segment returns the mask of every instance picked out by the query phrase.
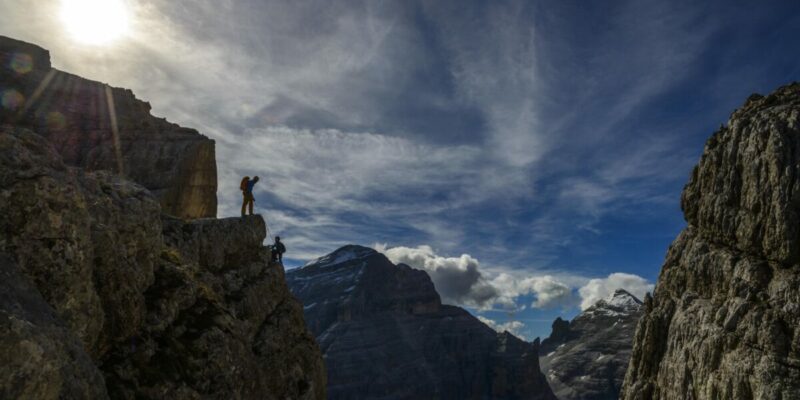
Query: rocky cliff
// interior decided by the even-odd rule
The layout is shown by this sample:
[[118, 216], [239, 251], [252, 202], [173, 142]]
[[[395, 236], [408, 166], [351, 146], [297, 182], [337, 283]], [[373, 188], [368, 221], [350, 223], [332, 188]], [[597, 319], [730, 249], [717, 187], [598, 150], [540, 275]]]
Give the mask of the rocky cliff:
[[633, 352], [622, 393], [623, 399], [800, 399], [800, 83], [780, 88], [768, 96], [752, 95], [706, 143], [705, 150], [682, 195], [682, 206], [688, 225], [670, 247], [652, 298], [645, 299], [645, 313], [637, 328]]
[[371, 249], [358, 246], [346, 246], [301, 268], [287, 271], [287, 280], [292, 291], [304, 304], [305, 316], [310, 328], [319, 341], [328, 370], [328, 396], [334, 399], [555, 399], [539, 369], [537, 351], [538, 343], [530, 344], [507, 333], [499, 334], [459, 307], [443, 305], [427, 273], [402, 265], [394, 265], [384, 256]]
[[608, 298], [599, 301], [568, 322], [558, 318], [553, 324], [553, 331], [549, 338], [542, 341], [540, 348], [540, 366], [556, 396], [561, 400], [581, 399], [585, 400], [618, 399], [630, 357], [636, 325], [643, 311], [641, 301], [626, 291], [619, 289]]
[[320, 351], [304, 324], [300, 305], [288, 291], [281, 264], [270, 264], [268, 251], [262, 244], [267, 230], [261, 217], [185, 221], [161, 215], [158, 200], [146, 189], [107, 172], [88, 172], [65, 165], [47, 140], [26, 129], [0, 125], [0, 263], [3, 289], [0, 298], [0, 398], [165, 399], [228, 398], [253, 399], [271, 398], [324, 399], [325, 377]]
[[[267, 231], [262, 217], [185, 220], [163, 214], [164, 192], [156, 194], [95, 162], [107, 149], [105, 119], [95, 119], [85, 93], [74, 86], [100, 88], [104, 86], [68, 76], [73, 82], [48, 99], [48, 89], [34, 90], [32, 110], [62, 110], [70, 143], [60, 143], [48, 126], [39, 125], [39, 111], [10, 112], [19, 108], [7, 86], [2, 86], [5, 124], [0, 124], [0, 399], [325, 399], [325, 371], [319, 347], [305, 326], [301, 307], [288, 290], [282, 265], [269, 263], [269, 252], [262, 244]], [[177, 127], [168, 132], [155, 130], [142, 137], [129, 136], [121, 151], [137, 175], [148, 168], [193, 174], [169, 162], [138, 165], [132, 161], [152, 150], [157, 156], [194, 164], [196, 147], [207, 146], [213, 166], [213, 142]], [[32, 47], [2, 65], [19, 74], [17, 82], [3, 73], [3, 84], [27, 85], [27, 74], [37, 73], [32, 63], [46, 64], [47, 52]], [[163, 182], [179, 193], [186, 182], [173, 176]], [[0, 48], [5, 61], [9, 56], [7, 39]], [[130, 114], [147, 123], [150, 114]], [[51, 82], [63, 73], [50, 71]]]
[[92, 171], [106, 170], [121, 174], [146, 188], [156, 196], [163, 212], [182, 218], [212, 217], [216, 215], [217, 203], [216, 194], [217, 184], [214, 142], [192, 129], [184, 128], [150, 114], [150, 105], [136, 98], [131, 91], [92, 81], [52, 68], [48, 51], [31, 44], [0, 36], [0, 123], [27, 127], [49, 140], [66, 164]]

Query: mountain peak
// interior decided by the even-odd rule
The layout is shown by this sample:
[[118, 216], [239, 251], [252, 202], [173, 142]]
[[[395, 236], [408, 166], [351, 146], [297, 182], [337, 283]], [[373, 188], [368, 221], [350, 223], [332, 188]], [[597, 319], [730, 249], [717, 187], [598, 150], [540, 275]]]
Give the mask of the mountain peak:
[[632, 306], [639, 307], [643, 302], [627, 291], [623, 289], [617, 289], [614, 293], [604, 300], [604, 301], [610, 305], [619, 307], [624, 308], [628, 308]]
[[625, 289], [617, 289], [609, 296], [597, 302], [592, 308], [597, 309], [603, 309], [632, 310], [638, 310], [642, 305], [642, 301], [637, 298]]
[[371, 256], [378, 253], [376, 250], [366, 247], [358, 245], [348, 244], [328, 254], [313, 260], [312, 260], [305, 264], [303, 268], [314, 266], [319, 267], [326, 267], [341, 264], [346, 262]]

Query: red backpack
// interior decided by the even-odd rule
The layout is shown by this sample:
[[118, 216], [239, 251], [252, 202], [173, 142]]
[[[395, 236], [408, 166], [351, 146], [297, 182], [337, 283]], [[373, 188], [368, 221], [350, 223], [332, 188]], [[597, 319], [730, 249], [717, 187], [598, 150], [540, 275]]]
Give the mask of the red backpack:
[[242, 191], [246, 191], [247, 187], [247, 185], [250, 179], [249, 176], [245, 176], [242, 180], [240, 184], [240, 190]]

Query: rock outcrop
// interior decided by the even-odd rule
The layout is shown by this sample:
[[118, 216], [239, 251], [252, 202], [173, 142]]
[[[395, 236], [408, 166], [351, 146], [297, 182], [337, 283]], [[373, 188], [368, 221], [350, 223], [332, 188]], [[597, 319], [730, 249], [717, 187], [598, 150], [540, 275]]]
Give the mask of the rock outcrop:
[[[305, 326], [301, 306], [288, 290], [282, 265], [269, 262], [270, 253], [263, 245], [267, 229], [262, 217], [185, 220], [162, 213], [170, 205], [168, 192], [192, 192], [195, 179], [214, 177], [193, 172], [197, 168], [214, 170], [213, 143], [200, 135], [150, 117], [145, 104], [117, 89], [111, 89], [121, 128], [145, 123], [154, 130], [120, 132], [122, 147], [110, 145], [101, 98], [92, 100], [91, 90], [102, 94], [106, 87], [50, 69], [47, 51], [0, 37], [0, 57], [17, 78], [2, 72], [2, 108], [0, 128], [0, 399], [324, 399], [326, 376], [320, 349]], [[106, 155], [121, 148], [122, 160], [132, 165], [125, 175], [155, 185], [155, 192], [116, 173]], [[216, 199], [213, 190], [196, 204], [188, 196], [188, 210], [202, 211]], [[55, 112], [64, 118], [66, 131], [54, 131], [46, 117]], [[42, 83], [29, 100], [20, 103], [13, 93], [30, 93], [27, 86]], [[163, 168], [166, 173], [147, 182], [145, 174]], [[48, 74], [41, 83], [32, 77], [37, 74]]]
[[92, 81], [52, 68], [48, 51], [31, 44], [0, 36], [0, 123], [27, 127], [49, 140], [67, 165], [77, 166], [90, 171], [106, 170], [122, 175], [146, 188], [156, 196], [163, 212], [182, 218], [215, 217], [217, 208], [217, 179], [214, 142], [192, 129], [184, 128], [150, 114], [151, 105], [136, 98], [131, 91]]
[[611, 400], [619, 398], [619, 394], [630, 358], [636, 325], [643, 311], [641, 301], [626, 291], [620, 289], [607, 299], [600, 300], [569, 322], [559, 318], [554, 321], [552, 334], [540, 344], [540, 366], [556, 396], [561, 400]]
[[682, 206], [688, 225], [670, 247], [652, 298], [645, 298], [645, 313], [637, 328], [633, 352], [622, 393], [623, 399], [800, 399], [800, 83], [780, 88], [768, 96], [753, 95], [708, 141], [702, 156], [682, 194]]
[[306, 321], [320, 343], [328, 370], [328, 399], [555, 399], [539, 369], [537, 349], [538, 343], [527, 343], [508, 333], [499, 334], [459, 307], [443, 305], [427, 273], [402, 264], [394, 265], [383, 255], [371, 249], [358, 246], [346, 246], [301, 268], [287, 271], [287, 280], [291, 290], [304, 304]]
[[88, 172], [65, 165], [47, 140], [26, 129], [0, 125], [0, 256], [3, 278], [0, 300], [0, 355], [0, 398], [119, 398], [320, 399], [325, 397], [325, 372], [319, 348], [304, 324], [301, 306], [288, 291], [281, 264], [270, 264], [268, 250], [262, 245], [267, 229], [261, 217], [186, 221], [161, 215], [158, 200], [144, 188], [108, 172]]

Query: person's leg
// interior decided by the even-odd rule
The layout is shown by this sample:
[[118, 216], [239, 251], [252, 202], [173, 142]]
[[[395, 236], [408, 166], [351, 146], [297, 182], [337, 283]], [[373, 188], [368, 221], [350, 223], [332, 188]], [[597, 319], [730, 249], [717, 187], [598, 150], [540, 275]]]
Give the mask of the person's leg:
[[250, 194], [248, 200], [248, 205], [249, 215], [253, 215], [254, 202], [254, 198], [252, 194]]
[[248, 202], [248, 198], [247, 195], [243, 195], [243, 200], [241, 210], [241, 216], [245, 217], [246, 207]]

